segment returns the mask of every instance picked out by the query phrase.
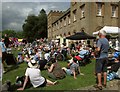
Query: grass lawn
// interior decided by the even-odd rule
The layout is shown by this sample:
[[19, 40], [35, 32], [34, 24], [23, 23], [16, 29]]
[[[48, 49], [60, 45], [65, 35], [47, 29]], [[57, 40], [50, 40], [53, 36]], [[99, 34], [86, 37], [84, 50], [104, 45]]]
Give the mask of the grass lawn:
[[[93, 59], [92, 63], [89, 64], [85, 66], [81, 67], [81, 72], [84, 73], [84, 76], [78, 75], [76, 80], [72, 77], [74, 76], [70, 76], [66, 75], [66, 78], [62, 79], [63, 80], [59, 80], [58, 79], [59, 83], [58, 85], [50, 86], [42, 88], [35, 88], [31, 87], [31, 88], [25, 90], [68, 90], [77, 89], [83, 87], [89, 86], [93, 84], [95, 84], [95, 78], [93, 72], [94, 74], [94, 70], [95, 62]], [[23, 63], [19, 65], [19, 67], [8, 72], [3, 75], [3, 83], [7, 80], [9, 80], [13, 83], [15, 83], [16, 76], [19, 76], [24, 75], [26, 67], [27, 67], [27, 64], [25, 63]], [[47, 73], [47, 71], [46, 70], [42, 70], [44, 71], [40, 71], [42, 72], [42, 76], [43, 76], [53, 81], [52, 79], [48, 78]], [[67, 64], [67, 62], [65, 62], [61, 61], [63, 62], [59, 62], [61, 66], [66, 66]]]

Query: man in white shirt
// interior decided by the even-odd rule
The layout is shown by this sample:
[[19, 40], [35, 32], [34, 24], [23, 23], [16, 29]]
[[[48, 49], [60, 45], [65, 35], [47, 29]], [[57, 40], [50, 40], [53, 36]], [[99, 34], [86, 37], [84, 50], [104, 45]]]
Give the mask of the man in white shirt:
[[31, 60], [28, 64], [28, 68], [26, 69], [25, 76], [26, 76], [24, 82], [23, 87], [16, 90], [24, 90], [25, 87], [28, 81], [28, 78], [30, 78], [30, 81], [34, 88], [39, 87], [43, 87], [47, 85], [54, 85], [58, 82], [57, 81], [53, 82], [41, 76], [41, 71], [39, 69], [39, 64], [38, 66], [37, 61], [33, 60]]

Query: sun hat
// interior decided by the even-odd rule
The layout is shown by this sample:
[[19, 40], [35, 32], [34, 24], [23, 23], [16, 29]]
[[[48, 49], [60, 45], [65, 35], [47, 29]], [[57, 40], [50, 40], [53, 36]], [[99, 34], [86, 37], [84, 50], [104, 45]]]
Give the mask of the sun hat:
[[106, 36], [106, 31], [104, 30], [100, 30], [99, 33], [105, 36]]
[[33, 58], [28, 64], [29, 67], [32, 68], [38, 68], [38, 65], [37, 60], [36, 62]]

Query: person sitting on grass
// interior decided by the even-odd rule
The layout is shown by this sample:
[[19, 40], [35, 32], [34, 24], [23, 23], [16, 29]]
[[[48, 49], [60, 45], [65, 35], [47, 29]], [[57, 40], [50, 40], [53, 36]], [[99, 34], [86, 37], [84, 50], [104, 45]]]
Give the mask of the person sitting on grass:
[[30, 79], [30, 81], [34, 88], [43, 87], [49, 85], [54, 85], [58, 82], [57, 81], [53, 82], [41, 76], [41, 72], [39, 68], [40, 67], [34, 59], [32, 60], [28, 63], [28, 68], [26, 70], [25, 75], [25, 79], [23, 85], [23, 87], [16, 89], [19, 90], [24, 90], [29, 79]]
[[24, 57], [23, 61], [27, 63], [30, 61], [30, 55], [28, 53], [24, 55]]
[[114, 48], [115, 52], [112, 54], [108, 56], [110, 57], [107, 65], [110, 66], [114, 65], [115, 64], [119, 61], [120, 52], [120, 48], [118, 47]]
[[76, 76], [79, 74], [84, 75], [84, 74], [80, 72], [80, 68], [78, 64], [77, 63], [76, 64], [77, 60], [76, 58], [73, 58], [73, 63], [71, 63], [70, 68], [71, 69], [67, 69], [66, 67], [61, 68], [69, 75], [73, 75], [75, 80], [76, 79], [78, 78]]
[[19, 51], [17, 58], [17, 64], [18, 64], [22, 63], [24, 58], [22, 53], [20, 52]]
[[112, 71], [117, 72], [120, 67], [120, 54], [118, 57], [114, 59], [114, 64], [112, 64], [112, 65], [107, 67], [108, 70]]
[[45, 50], [44, 59], [46, 59], [48, 63], [50, 56], [50, 55], [48, 47], [45, 47]]
[[51, 58], [50, 61], [52, 64], [51, 64], [49, 68], [48, 66], [48, 77], [49, 77], [56, 80], [57, 79], [61, 79], [65, 78], [65, 74], [61, 67], [58, 63], [58, 61], [57, 63], [55, 58]]
[[70, 54], [72, 58], [69, 60], [68, 61], [68, 68], [70, 68], [70, 66], [73, 62], [73, 58], [76, 58], [77, 60], [77, 62], [75, 63], [79, 64], [78, 60], [82, 60], [78, 55], [80, 53], [75, 54], [77, 55], [74, 54]]

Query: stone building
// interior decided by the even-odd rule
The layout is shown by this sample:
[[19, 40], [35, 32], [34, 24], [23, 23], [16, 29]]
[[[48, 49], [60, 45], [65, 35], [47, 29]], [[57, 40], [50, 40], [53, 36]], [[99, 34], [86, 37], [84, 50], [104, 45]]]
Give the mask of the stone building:
[[[97, 31], [103, 27], [106, 26], [116, 26], [120, 25], [118, 21], [118, 18], [120, 22], [120, 19], [118, 17], [118, 10], [119, 12], [118, 7], [119, 6], [118, 2], [71, 2], [70, 7], [69, 9], [64, 12], [55, 11], [51, 11], [48, 15], [48, 39], [54, 39], [63, 38], [62, 42], [66, 41], [64, 39], [65, 37], [73, 34], [77, 32], [83, 31], [91, 35], [92, 35], [93, 32]], [[119, 15], [120, 17], [120, 14]]]

